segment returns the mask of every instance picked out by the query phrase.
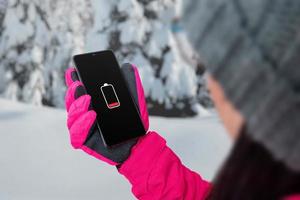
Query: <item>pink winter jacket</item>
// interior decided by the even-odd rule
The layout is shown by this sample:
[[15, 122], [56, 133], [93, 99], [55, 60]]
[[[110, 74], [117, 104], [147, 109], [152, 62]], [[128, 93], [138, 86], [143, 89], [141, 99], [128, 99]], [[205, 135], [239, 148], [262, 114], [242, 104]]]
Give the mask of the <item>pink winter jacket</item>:
[[149, 132], [146, 136], [139, 141], [137, 145], [133, 147], [131, 155], [122, 165], [119, 169], [119, 172], [125, 176], [129, 180], [132, 185], [132, 192], [138, 199], [145, 200], [194, 200], [205, 199], [205, 197], [208, 193], [211, 187], [210, 183], [204, 180], [196, 173], [192, 171], [183, 165], [180, 160], [170, 148], [166, 144], [165, 140], [155, 132]]
[[[208, 182], [202, 179], [200, 175], [192, 171], [183, 165], [180, 160], [170, 148], [166, 145], [166, 141], [159, 135], [155, 132], [151, 131], [139, 141], [137, 145], [133, 147], [131, 155], [122, 165], [119, 169], [119, 172], [125, 176], [129, 180], [132, 185], [132, 192], [139, 200], [204, 200], [211, 188], [211, 183]], [[283, 200], [300, 200], [300, 194], [294, 194], [296, 195], [287, 196], [281, 199]]]

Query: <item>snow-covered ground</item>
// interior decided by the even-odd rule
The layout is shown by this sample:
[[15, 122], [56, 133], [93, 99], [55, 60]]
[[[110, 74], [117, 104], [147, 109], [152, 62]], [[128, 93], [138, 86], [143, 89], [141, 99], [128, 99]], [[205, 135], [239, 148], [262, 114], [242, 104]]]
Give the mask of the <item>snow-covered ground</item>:
[[[66, 118], [66, 114], [64, 110], [41, 107], [36, 107], [0, 99], [0, 200], [23, 200], [27, 199], [34, 200], [53, 199], [66, 200], [70, 199], [74, 200], [85, 199], [93, 200], [105, 199], [109, 200], [130, 199], [135, 199], [130, 191], [130, 185], [122, 176], [118, 174], [115, 168], [110, 166], [91, 157], [80, 151], [73, 150], [69, 144], [68, 133], [65, 124]], [[218, 118], [213, 114], [206, 117], [186, 118], [188, 119], [152, 117], [150, 119], [151, 129], [157, 131], [167, 139], [169, 145], [180, 157], [185, 165], [198, 172], [206, 179], [211, 179], [230, 148], [231, 144]]]

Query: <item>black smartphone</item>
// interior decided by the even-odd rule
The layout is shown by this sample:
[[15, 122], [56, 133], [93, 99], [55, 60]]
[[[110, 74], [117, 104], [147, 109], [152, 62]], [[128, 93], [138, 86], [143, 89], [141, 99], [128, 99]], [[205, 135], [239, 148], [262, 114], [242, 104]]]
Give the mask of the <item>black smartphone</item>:
[[76, 55], [73, 58], [74, 63], [80, 80], [84, 85], [88, 94], [90, 95], [93, 109], [97, 114], [97, 126], [100, 130], [101, 136], [105, 145], [110, 147], [140, 136], [144, 135], [146, 132], [141, 119], [138, 108], [134, 101], [127, 84], [124, 78], [117, 60], [113, 52], [109, 50], [102, 51]]

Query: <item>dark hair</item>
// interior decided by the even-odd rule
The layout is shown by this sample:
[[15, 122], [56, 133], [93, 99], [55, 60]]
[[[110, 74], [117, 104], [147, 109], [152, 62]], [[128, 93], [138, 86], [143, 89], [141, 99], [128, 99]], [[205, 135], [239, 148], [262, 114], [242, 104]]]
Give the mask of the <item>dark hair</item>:
[[217, 176], [212, 189], [207, 199], [214, 199], [223, 200], [231, 199], [229, 200], [242, 199], [244, 200], [249, 199], [279, 199], [289, 195], [300, 193], [300, 172], [295, 172], [290, 170], [281, 162], [275, 160], [267, 149], [260, 144], [254, 141], [248, 136], [246, 127], [244, 127], [227, 160]]

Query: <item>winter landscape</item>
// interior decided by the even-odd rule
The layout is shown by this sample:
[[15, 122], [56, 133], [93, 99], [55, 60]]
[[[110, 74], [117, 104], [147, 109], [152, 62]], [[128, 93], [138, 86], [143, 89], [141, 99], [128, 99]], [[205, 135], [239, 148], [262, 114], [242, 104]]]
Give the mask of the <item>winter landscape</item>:
[[0, 200], [41, 200], [118, 199], [134, 199], [128, 182], [119, 174], [115, 168], [71, 148], [66, 123], [66, 112], [64, 108], [64, 96], [66, 88], [64, 81], [64, 71], [72, 65], [72, 55], [85, 52], [112, 49], [116, 54], [120, 63], [129, 62], [138, 66], [145, 91], [150, 116], [150, 129], [158, 132], [167, 140], [168, 144], [179, 156], [185, 165], [201, 174], [206, 179], [211, 180], [230, 149], [231, 143], [214, 110], [204, 80], [204, 68], [198, 54], [195, 53], [186, 36], [181, 20], [182, 1], [178, 0], [109, 0], [0, 0], [0, 153]]
[[[126, 179], [120, 175], [114, 167], [93, 158], [80, 151], [73, 150], [69, 143], [68, 132], [65, 124], [66, 118], [66, 113], [63, 109], [44, 108], [22, 104], [0, 99], [0, 128], [1, 132], [0, 149], [0, 200], [39, 200], [43, 199], [70, 200], [91, 199], [89, 200], [108, 199], [114, 200], [121, 199], [135, 199], [130, 190], [130, 186]], [[177, 118], [150, 117], [150, 129], [155, 130], [166, 138], [168, 144], [179, 156], [184, 164], [210, 181], [230, 148], [230, 141], [223, 128], [219, 120], [213, 112], [210, 115], [185, 119]]]
[[37, 105], [45, 105], [57, 107], [63, 107], [63, 100], [65, 89], [64, 80], [64, 72], [72, 63], [72, 55], [85, 52], [112, 49], [117, 55], [120, 63], [129, 62], [138, 66], [144, 86], [150, 113], [155, 115], [174, 116], [192, 116], [199, 113], [199, 107], [206, 107], [211, 106], [203, 79], [203, 67], [188, 41], [180, 24], [180, 10], [181, 4], [179, 0], [144, 1], [138, 0], [114, 0], [110, 1], [102, 0], [49, 0], [45, 1], [37, 0], [0, 0], [3, 2], [0, 11], [0, 94], [6, 98], [18, 100]]

